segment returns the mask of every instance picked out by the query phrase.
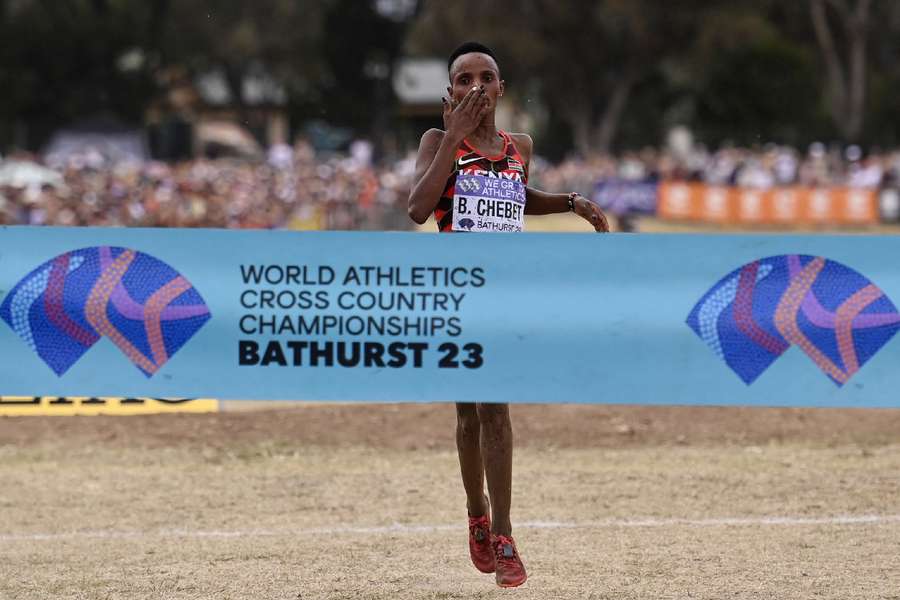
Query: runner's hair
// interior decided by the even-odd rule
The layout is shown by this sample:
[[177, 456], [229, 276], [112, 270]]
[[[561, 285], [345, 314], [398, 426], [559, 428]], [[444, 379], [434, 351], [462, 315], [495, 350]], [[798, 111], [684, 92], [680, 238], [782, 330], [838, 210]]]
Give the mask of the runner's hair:
[[459, 56], [470, 53], [482, 53], [490, 56], [497, 63], [497, 58], [492, 50], [479, 42], [470, 41], [462, 44], [451, 53], [448, 62], [448, 73], [450, 72], [454, 62]]

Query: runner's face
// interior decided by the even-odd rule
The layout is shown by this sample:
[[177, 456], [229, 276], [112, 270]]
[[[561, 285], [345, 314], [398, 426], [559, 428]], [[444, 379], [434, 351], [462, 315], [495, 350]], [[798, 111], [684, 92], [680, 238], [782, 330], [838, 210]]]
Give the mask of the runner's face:
[[492, 111], [496, 106], [498, 97], [502, 95], [505, 83], [499, 78], [499, 69], [493, 58], [486, 54], [473, 52], [459, 56], [453, 63], [450, 74], [451, 84], [447, 89], [454, 103], [460, 102], [472, 87], [483, 85], [489, 102], [489, 107]]

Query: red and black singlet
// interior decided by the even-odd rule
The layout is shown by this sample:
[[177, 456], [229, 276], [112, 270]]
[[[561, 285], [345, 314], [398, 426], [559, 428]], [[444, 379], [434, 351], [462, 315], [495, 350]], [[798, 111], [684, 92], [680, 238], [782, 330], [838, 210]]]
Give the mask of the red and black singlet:
[[449, 176], [446, 186], [434, 211], [434, 216], [440, 232], [451, 232], [453, 220], [453, 200], [455, 193], [457, 176], [461, 174], [468, 175], [480, 175], [506, 178], [521, 182], [523, 186], [527, 184], [527, 167], [523, 159], [510, 135], [504, 131], [498, 129], [498, 133], [504, 142], [504, 147], [502, 152], [494, 156], [486, 156], [479, 153], [468, 141], [464, 140], [456, 152], [453, 173]]

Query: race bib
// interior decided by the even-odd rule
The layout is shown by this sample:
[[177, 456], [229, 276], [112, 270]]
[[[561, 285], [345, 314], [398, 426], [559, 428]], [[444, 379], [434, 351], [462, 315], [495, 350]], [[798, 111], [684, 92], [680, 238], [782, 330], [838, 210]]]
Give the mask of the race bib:
[[526, 195], [525, 185], [519, 181], [482, 175], [465, 175], [459, 174], [455, 184], [455, 194], [453, 200], [453, 213], [452, 230], [474, 232], [519, 232], [523, 230]]

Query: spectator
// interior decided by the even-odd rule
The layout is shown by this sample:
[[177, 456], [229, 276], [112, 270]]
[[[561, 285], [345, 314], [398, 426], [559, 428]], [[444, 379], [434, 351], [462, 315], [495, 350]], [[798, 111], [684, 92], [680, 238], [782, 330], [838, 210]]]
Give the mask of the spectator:
[[[2, 175], [11, 169], [0, 169], [0, 224], [248, 228], [403, 229], [413, 227], [406, 215], [406, 203], [415, 165], [412, 156], [403, 157], [388, 166], [372, 167], [364, 142], [356, 143], [353, 155], [318, 154], [302, 140], [292, 147], [281, 145], [271, 148], [265, 162], [199, 159], [175, 164], [122, 162], [112, 164], [97, 151], [73, 156], [64, 163], [50, 160], [52, 178], [42, 182], [26, 182]], [[567, 159], [555, 166], [536, 156], [531, 165], [531, 181], [549, 191], [576, 190], [589, 195], [598, 181], [615, 179], [629, 181], [678, 180], [702, 181], [714, 185], [737, 185], [761, 189], [789, 185], [876, 188], [900, 183], [900, 151], [864, 153], [859, 147], [849, 146], [843, 153], [814, 142], [803, 156], [793, 148], [771, 144], [759, 150], [726, 146], [712, 152], [692, 142], [674, 150], [649, 148], [617, 157], [602, 155]], [[16, 156], [17, 164], [36, 160], [32, 157]]]

